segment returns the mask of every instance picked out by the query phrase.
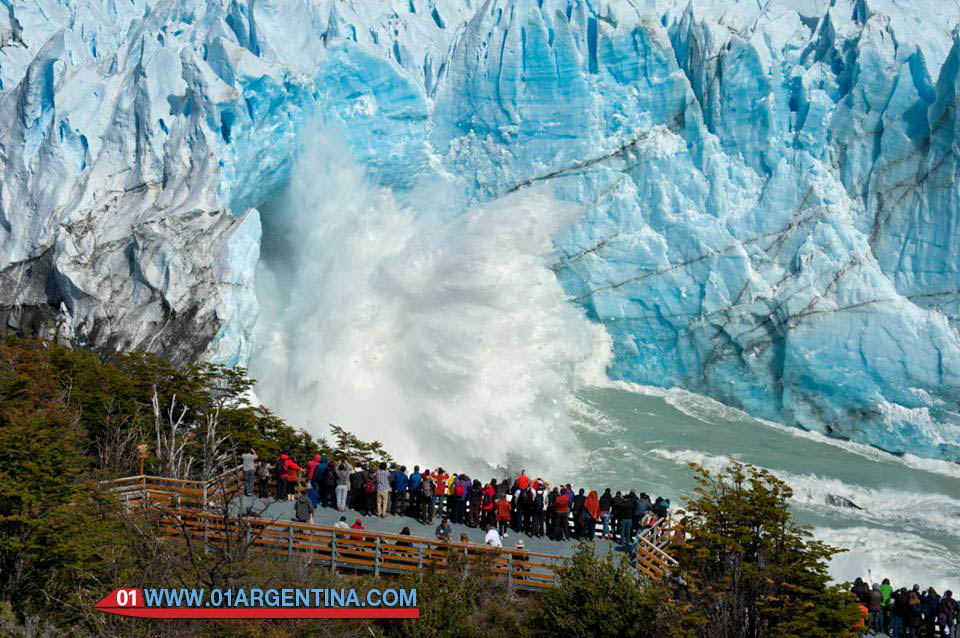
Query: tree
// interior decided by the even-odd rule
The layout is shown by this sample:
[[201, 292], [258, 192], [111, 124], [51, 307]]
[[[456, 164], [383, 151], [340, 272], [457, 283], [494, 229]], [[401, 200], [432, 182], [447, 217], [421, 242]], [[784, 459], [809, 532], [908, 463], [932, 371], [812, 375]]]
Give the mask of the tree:
[[78, 619], [90, 605], [91, 592], [99, 592], [118, 575], [130, 573], [134, 566], [132, 540], [117, 513], [117, 500], [98, 492], [92, 479], [91, 459], [82, 455], [86, 433], [78, 416], [67, 407], [68, 393], [58, 381], [45, 350], [4, 346], [0, 346], [0, 599], [10, 604], [17, 617], [26, 618], [56, 608]]
[[597, 635], [616, 637], [629, 637], [659, 634], [657, 623], [657, 610], [661, 604], [660, 593], [649, 580], [641, 576], [629, 564], [625, 557], [615, 557], [611, 554], [601, 557], [596, 556], [594, 544], [580, 541], [570, 563], [558, 569], [559, 581], [558, 587], [542, 592], [535, 611], [527, 620], [530, 633], [536, 636], [563, 636], [567, 638], [591, 638]]
[[673, 551], [681, 566], [669, 583], [674, 635], [688, 634], [704, 638], [763, 638], [767, 637], [840, 638], [859, 636], [854, 627], [861, 615], [851, 596], [840, 586], [830, 585], [827, 564], [830, 558], [841, 550], [812, 539], [811, 531], [793, 520], [787, 501], [792, 495], [791, 487], [766, 470], [733, 462], [716, 477], [702, 467], [692, 464], [699, 486], [681, 522], [689, 540]]
[[368, 467], [376, 462], [382, 462], [393, 463], [392, 458], [379, 441], [366, 442], [343, 428], [333, 424], [328, 424], [335, 440], [338, 457], [346, 460], [356, 467]]

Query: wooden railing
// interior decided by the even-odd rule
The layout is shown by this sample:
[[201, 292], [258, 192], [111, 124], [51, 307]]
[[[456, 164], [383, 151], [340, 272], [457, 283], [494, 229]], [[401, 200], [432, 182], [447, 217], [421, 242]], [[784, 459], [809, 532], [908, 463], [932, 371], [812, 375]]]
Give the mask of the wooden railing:
[[638, 535], [660, 550], [664, 550], [672, 544], [673, 540], [673, 530], [667, 527], [667, 519], [659, 519], [656, 524], [651, 527], [645, 528], [639, 531]]
[[505, 578], [509, 589], [534, 591], [555, 586], [557, 579], [556, 568], [570, 560], [566, 557], [520, 550], [441, 541], [434, 539], [363, 530], [343, 529], [329, 526], [255, 518], [232, 517], [206, 512], [162, 508], [160, 512], [160, 539], [184, 542], [195, 542], [207, 547], [232, 543], [236, 548], [245, 544], [249, 549], [306, 561], [315, 566], [337, 570], [369, 571], [378, 576], [382, 574], [400, 574], [428, 570], [445, 571], [452, 557], [450, 552], [461, 553], [470, 566], [476, 566], [488, 575]]
[[661, 522], [654, 526], [636, 535], [636, 566], [638, 570], [653, 578], [657, 578], [666, 574], [678, 565], [677, 561], [662, 548], [669, 545], [669, 540], [664, 540], [659, 545], [649, 538], [661, 536], [668, 537], [669, 534], [660, 535], [657, 527], [662, 527]]
[[208, 481], [189, 480], [147, 475], [138, 475], [100, 482], [99, 486], [116, 494], [128, 510], [146, 504], [165, 506], [205, 509], [212, 504], [222, 504], [232, 498], [242, 487], [242, 478], [241, 467], [230, 469]]
[[[351, 530], [321, 525], [228, 515], [230, 501], [242, 488], [242, 475], [236, 467], [208, 482], [142, 475], [101, 482], [101, 486], [117, 495], [128, 511], [146, 508], [159, 512], [160, 538], [179, 541], [201, 542], [207, 548], [232, 542], [246, 542], [251, 550], [285, 555], [335, 570], [344, 568], [381, 573], [402, 573], [427, 569], [445, 569], [451, 550], [463, 553], [471, 563], [484, 562], [488, 573], [506, 578], [509, 588], [534, 591], [555, 586], [556, 568], [569, 561], [568, 557], [520, 550], [440, 541], [428, 538], [407, 536], [366, 530]], [[663, 577], [678, 563], [651, 538], [664, 536], [652, 530], [638, 535], [635, 545], [635, 564], [638, 571], [653, 579]]]

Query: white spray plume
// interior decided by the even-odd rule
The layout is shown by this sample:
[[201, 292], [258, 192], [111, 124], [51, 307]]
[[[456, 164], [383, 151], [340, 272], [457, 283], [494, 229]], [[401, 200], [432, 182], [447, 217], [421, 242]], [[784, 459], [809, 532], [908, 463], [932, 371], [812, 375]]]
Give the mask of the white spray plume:
[[590, 367], [606, 359], [609, 342], [604, 331], [569, 302], [549, 265], [553, 260], [553, 238], [573, 221], [578, 210], [533, 190], [464, 210], [444, 188], [417, 188], [416, 207], [400, 205], [390, 190], [377, 186], [330, 135], [321, 135], [298, 160], [288, 192], [265, 226], [284, 229], [280, 249], [266, 247], [258, 287], [261, 312], [257, 352], [250, 366], [260, 398], [290, 422], [322, 435], [328, 422], [341, 425], [365, 438], [377, 438], [402, 462], [472, 469], [540, 467], [546, 475], [571, 469], [576, 446], [563, 403], [576, 384], [579, 366]]

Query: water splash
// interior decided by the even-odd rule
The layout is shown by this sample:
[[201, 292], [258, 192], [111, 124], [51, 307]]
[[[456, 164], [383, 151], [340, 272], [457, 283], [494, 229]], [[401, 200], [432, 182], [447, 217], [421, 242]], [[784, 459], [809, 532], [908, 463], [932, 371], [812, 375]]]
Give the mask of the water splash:
[[288, 190], [265, 214], [264, 255], [259, 273], [258, 296], [262, 308], [257, 337], [259, 348], [250, 365], [260, 399], [290, 421], [321, 435], [330, 421], [368, 438], [377, 438], [405, 462], [458, 464], [465, 469], [514, 467], [535, 458], [540, 468], [565, 472], [576, 445], [563, 402], [576, 386], [579, 366], [597, 367], [595, 351], [610, 341], [569, 302], [549, 265], [553, 260], [553, 238], [571, 223], [579, 211], [536, 190], [515, 194], [481, 206], [467, 207], [441, 183], [405, 195], [403, 205], [391, 190], [377, 186], [332, 136], [320, 136], [299, 159]]

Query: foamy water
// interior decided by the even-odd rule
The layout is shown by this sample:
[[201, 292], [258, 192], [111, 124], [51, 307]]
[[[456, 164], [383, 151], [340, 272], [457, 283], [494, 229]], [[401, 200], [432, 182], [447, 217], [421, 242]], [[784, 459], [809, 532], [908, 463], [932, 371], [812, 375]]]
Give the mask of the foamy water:
[[[815, 537], [848, 550], [834, 558], [830, 568], [833, 578], [847, 581], [859, 576], [876, 580], [886, 577], [901, 585], [933, 585], [939, 589], [960, 587], [960, 486], [956, 480], [960, 467], [948, 462], [890, 455], [874, 448], [751, 418], [742, 412], [689, 392], [609, 383], [605, 388], [583, 388], [572, 405], [578, 433], [586, 449], [581, 459], [581, 474], [586, 482], [620, 488], [633, 487], [670, 496], [681, 505], [694, 487], [688, 463], [695, 463], [717, 473], [729, 464], [731, 458], [767, 469], [791, 486], [794, 494], [789, 504], [800, 521], [813, 525]], [[828, 505], [828, 496], [847, 498], [861, 509]]]
[[[960, 500], [941, 493], [920, 492], [886, 487], [875, 488], [846, 482], [828, 476], [813, 474], [798, 474], [766, 467], [778, 478], [791, 486], [793, 493], [791, 500], [794, 505], [829, 517], [838, 513], [838, 506], [829, 504], [828, 497], [842, 497], [858, 507], [839, 508], [845, 518], [859, 519], [866, 523], [907, 531], [932, 531], [960, 538]], [[668, 450], [656, 448], [649, 450], [650, 454], [681, 464], [695, 463], [718, 473], [729, 464], [729, 459], [737, 456], [722, 457], [689, 450]]]

